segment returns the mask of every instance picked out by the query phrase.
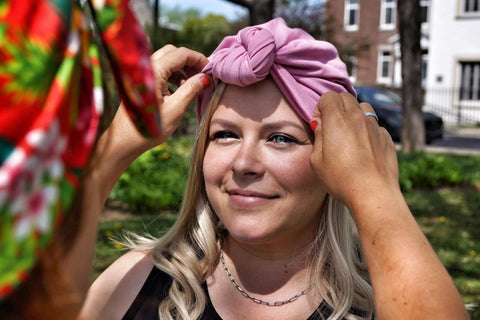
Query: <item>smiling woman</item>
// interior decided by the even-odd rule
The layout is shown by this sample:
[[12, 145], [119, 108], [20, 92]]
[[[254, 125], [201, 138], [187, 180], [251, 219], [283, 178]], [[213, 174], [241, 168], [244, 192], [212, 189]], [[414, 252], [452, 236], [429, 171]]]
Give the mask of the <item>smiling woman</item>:
[[212, 207], [222, 221], [232, 238], [242, 242], [259, 245], [266, 241], [286, 249], [290, 246], [302, 248], [312, 241], [318, 221], [318, 213], [326, 195], [310, 165], [310, 157], [313, 147], [313, 136], [307, 125], [295, 112], [271, 78], [246, 87], [227, 86], [219, 105], [213, 115], [210, 123], [208, 145], [205, 152], [203, 167], [206, 193]]
[[[400, 192], [395, 147], [387, 132], [369, 114], [373, 112], [371, 105], [358, 103], [344, 65], [332, 44], [316, 40], [302, 30], [288, 28], [282, 19], [275, 19], [267, 23], [242, 29], [237, 36], [226, 37], [210, 57], [203, 71], [212, 83], [197, 99], [197, 113], [200, 125], [194, 148], [184, 201], [177, 221], [165, 236], [159, 239], [137, 237], [128, 244], [135, 249], [123, 256], [105, 271], [92, 286], [82, 313], [84, 319], [301, 319], [315, 320], [372, 319], [374, 314], [383, 319], [466, 319], [467, 315], [455, 287], [415, 222]], [[181, 57], [193, 57], [193, 52], [168, 46], [158, 51], [154, 59], [161, 67]], [[163, 119], [170, 119], [163, 128], [171, 129], [179, 121], [178, 108], [172, 107], [162, 113]], [[185, 84], [171, 96], [164, 90], [166, 101], [175, 101]], [[174, 74], [159, 72], [166, 80]]]

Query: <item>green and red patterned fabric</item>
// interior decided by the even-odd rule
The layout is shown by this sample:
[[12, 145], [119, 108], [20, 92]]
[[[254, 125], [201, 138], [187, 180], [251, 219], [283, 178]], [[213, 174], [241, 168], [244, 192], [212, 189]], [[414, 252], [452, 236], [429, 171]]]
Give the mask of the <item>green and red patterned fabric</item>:
[[[141, 132], [147, 136], [158, 136], [160, 131], [153, 72], [150, 63], [150, 49], [142, 30], [132, 14], [127, 0], [96, 0], [86, 1], [60, 0], [0, 0], [0, 300], [10, 295], [19, 284], [26, 279], [37, 258], [39, 250], [48, 245], [69, 207], [96, 138], [100, 118], [103, 112], [103, 97], [99, 59], [99, 51], [93, 38], [91, 27], [98, 32], [115, 77], [118, 90], [130, 116]], [[93, 14], [86, 16], [83, 6], [88, 6]]]

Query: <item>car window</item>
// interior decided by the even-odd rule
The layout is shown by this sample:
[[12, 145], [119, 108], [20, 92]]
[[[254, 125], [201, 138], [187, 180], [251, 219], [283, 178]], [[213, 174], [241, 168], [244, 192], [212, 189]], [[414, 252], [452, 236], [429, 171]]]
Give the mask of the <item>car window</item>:
[[383, 92], [378, 91], [373, 94], [373, 100], [378, 103], [390, 104], [395, 103], [391, 96]]
[[397, 94], [393, 92], [388, 90], [371, 87], [359, 87], [356, 88], [359, 100], [362, 102], [366, 102], [376, 104], [401, 104], [401, 98]]

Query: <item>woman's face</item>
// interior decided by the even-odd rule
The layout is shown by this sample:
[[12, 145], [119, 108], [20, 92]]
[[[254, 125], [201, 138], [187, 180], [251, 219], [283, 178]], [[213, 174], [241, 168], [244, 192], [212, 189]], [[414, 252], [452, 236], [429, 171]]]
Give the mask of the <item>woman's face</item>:
[[247, 87], [227, 86], [219, 105], [211, 120], [208, 141], [203, 164], [203, 170], [207, 195], [214, 210], [232, 237], [241, 242], [262, 243], [270, 243], [299, 240], [308, 238], [310, 240], [316, 229], [320, 215], [320, 208], [326, 195], [311, 167], [309, 161], [313, 146], [311, 133], [306, 125], [292, 109], [272, 80], [268, 79]]

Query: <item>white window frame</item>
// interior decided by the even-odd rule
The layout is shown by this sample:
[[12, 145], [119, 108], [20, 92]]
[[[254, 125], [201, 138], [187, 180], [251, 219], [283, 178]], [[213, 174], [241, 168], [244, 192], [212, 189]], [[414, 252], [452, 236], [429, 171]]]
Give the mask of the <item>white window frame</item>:
[[[383, 30], [391, 30], [395, 29], [396, 25], [396, 19], [397, 11], [396, 9], [397, 5], [396, 0], [382, 0], [381, 4], [380, 23], [380, 29]], [[391, 10], [392, 12], [392, 21], [388, 23], [386, 22], [387, 16], [387, 10]]]
[[[377, 75], [377, 83], [387, 85], [391, 85], [393, 82], [393, 76], [394, 58], [394, 54], [393, 50], [390, 49], [392, 48], [380, 48], [378, 52]], [[383, 75], [383, 69], [384, 63], [388, 63], [388, 75], [386, 76]], [[389, 55], [385, 55], [388, 51]]]
[[[457, 66], [457, 73], [456, 82], [458, 90], [456, 96], [456, 104], [462, 107], [480, 107], [480, 59], [474, 61], [468, 60], [464, 60], [458, 61]], [[463, 69], [462, 64], [470, 64]], [[463, 91], [462, 88], [466, 88], [470, 91], [467, 92]], [[474, 66], [470, 66], [471, 63]]]
[[[459, 7], [459, 16], [462, 17], [480, 17], [480, 0], [459, 0], [458, 9]], [[475, 11], [474, 5], [475, 7], [475, 2], [477, 2], [477, 7]], [[465, 10], [466, 6], [470, 8], [469, 10]]]
[[[359, 0], [345, 0], [344, 21], [344, 27], [345, 31], [357, 31], [359, 27], [359, 13], [360, 9]], [[350, 12], [354, 10], [355, 18], [355, 22], [354, 24], [350, 24]], [[356, 3], [351, 3], [354, 2]]]

